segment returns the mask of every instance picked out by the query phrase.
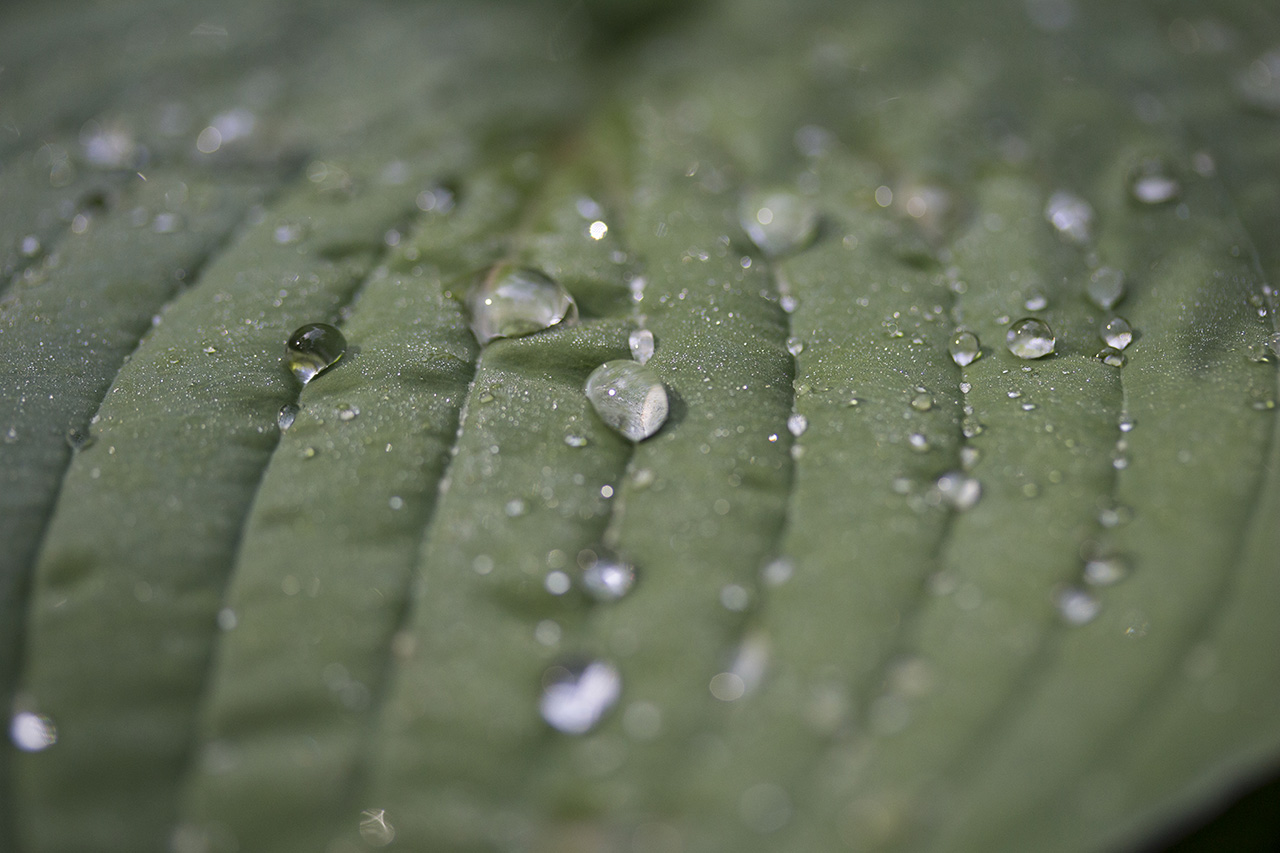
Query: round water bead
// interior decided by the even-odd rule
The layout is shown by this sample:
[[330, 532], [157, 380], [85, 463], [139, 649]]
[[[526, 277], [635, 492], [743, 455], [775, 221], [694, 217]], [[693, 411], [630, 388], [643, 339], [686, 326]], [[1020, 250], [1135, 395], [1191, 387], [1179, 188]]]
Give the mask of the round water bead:
[[612, 665], [597, 660], [582, 662], [567, 662], [550, 667], [543, 676], [543, 689], [539, 704], [540, 713], [547, 723], [561, 732], [577, 735], [590, 731], [616, 702], [621, 692], [621, 676]]
[[1121, 271], [1110, 267], [1102, 266], [1093, 272], [1086, 286], [1086, 292], [1089, 299], [1096, 305], [1105, 310], [1109, 310], [1122, 300], [1126, 292], [1125, 274]]
[[588, 400], [603, 421], [629, 439], [637, 442], [649, 437], [659, 430], [668, 416], [669, 408], [667, 393], [656, 371], [637, 361], [623, 359], [607, 362], [594, 370], [589, 376], [584, 389]]
[[603, 549], [580, 552], [579, 563], [582, 569], [582, 587], [589, 596], [598, 601], [614, 601], [622, 598], [631, 590], [635, 581], [635, 565]]
[[1045, 322], [1035, 318], [1024, 318], [1012, 324], [1007, 332], [1006, 341], [1008, 349], [1016, 356], [1023, 359], [1038, 359], [1053, 353], [1057, 342], [1053, 332]]
[[333, 326], [322, 323], [311, 323], [298, 328], [289, 339], [286, 346], [286, 357], [289, 368], [304, 385], [338, 361], [346, 351], [346, 340], [342, 332]]
[[981, 353], [981, 347], [979, 339], [973, 332], [965, 330], [958, 330], [953, 336], [949, 345], [949, 351], [954, 363], [961, 367], [965, 367], [980, 357]]
[[764, 191], [751, 193], [744, 197], [739, 207], [739, 221], [744, 231], [754, 244], [770, 257], [781, 255], [803, 248], [816, 236], [819, 219], [817, 208], [812, 202], [794, 193], [786, 191]]
[[652, 356], [655, 350], [655, 340], [652, 332], [647, 329], [638, 329], [630, 332], [629, 337], [629, 347], [633, 359], [641, 364], [645, 364]]
[[1181, 185], [1171, 165], [1162, 160], [1153, 158], [1142, 161], [1129, 172], [1128, 179], [1129, 193], [1134, 200], [1144, 205], [1159, 205], [1174, 201], [1181, 195]]
[[500, 263], [477, 281], [468, 294], [467, 301], [473, 333], [480, 344], [484, 345], [495, 339], [527, 335], [561, 324], [569, 325], [576, 322], [578, 315], [576, 303], [564, 287], [541, 271]]
[[1115, 317], [1106, 322], [1101, 329], [1101, 337], [1109, 346], [1119, 350], [1125, 349], [1133, 340], [1133, 332], [1131, 326], [1123, 318]]

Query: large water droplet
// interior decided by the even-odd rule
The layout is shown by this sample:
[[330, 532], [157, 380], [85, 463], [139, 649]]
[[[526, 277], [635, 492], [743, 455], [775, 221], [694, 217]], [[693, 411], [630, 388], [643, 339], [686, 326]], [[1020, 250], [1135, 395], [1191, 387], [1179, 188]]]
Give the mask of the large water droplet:
[[1133, 340], [1133, 334], [1131, 326], [1123, 318], [1115, 317], [1106, 322], [1101, 329], [1101, 337], [1109, 346], [1118, 350], [1124, 350]]
[[55, 744], [57, 740], [57, 728], [48, 717], [29, 711], [19, 711], [11, 718], [10, 731], [11, 740], [18, 749], [28, 752], [36, 752], [41, 751]]
[[540, 271], [502, 264], [495, 267], [475, 284], [467, 296], [472, 332], [482, 345], [498, 338], [515, 337], [531, 334], [561, 324], [568, 325], [576, 322], [578, 315], [576, 303], [564, 287]]
[[1149, 159], [1143, 161], [1133, 168], [1128, 177], [1128, 186], [1131, 197], [1137, 202], [1148, 205], [1159, 205], [1174, 201], [1181, 195], [1181, 184], [1168, 163], [1158, 159]]
[[601, 365], [592, 372], [585, 385], [586, 396], [599, 416], [605, 423], [633, 441], [640, 441], [656, 433], [666, 420], [669, 410], [667, 393], [656, 371], [640, 362], [631, 360], [614, 360]]
[[1091, 239], [1094, 220], [1094, 211], [1087, 201], [1072, 193], [1060, 190], [1053, 193], [1048, 200], [1044, 213], [1046, 219], [1058, 232], [1060, 236], [1069, 241], [1080, 244], [1088, 243]]
[[320, 323], [311, 323], [303, 326], [296, 330], [287, 343], [286, 350], [288, 366], [294, 374], [304, 385], [338, 361], [346, 351], [346, 340], [341, 331], [331, 325]]
[[953, 336], [949, 345], [949, 352], [954, 362], [961, 367], [965, 367], [980, 357], [981, 353], [981, 348], [979, 339], [973, 332], [965, 330], [959, 330]]
[[1093, 272], [1086, 287], [1086, 292], [1090, 300], [1096, 305], [1108, 311], [1122, 300], [1126, 292], [1125, 274], [1121, 271], [1110, 267], [1103, 266]]
[[1058, 596], [1057, 603], [1058, 610], [1063, 620], [1072, 625], [1083, 625], [1093, 620], [1100, 612], [1101, 604], [1093, 594], [1084, 590], [1072, 588], [1064, 591]]
[[621, 692], [621, 678], [617, 670], [609, 664], [601, 661], [561, 663], [548, 669], [543, 678], [543, 690], [539, 705], [541, 715], [548, 724], [560, 731], [569, 734], [583, 734], [592, 729], [616, 702]]
[[635, 568], [633, 564], [613, 554], [598, 549], [593, 551], [584, 551], [579, 554], [579, 564], [583, 571], [581, 580], [583, 588], [589, 596], [599, 601], [614, 601], [622, 598], [631, 590], [635, 581]]
[[638, 329], [632, 331], [629, 336], [629, 347], [633, 359], [640, 364], [645, 364], [652, 356], [655, 350], [655, 341], [653, 333], [647, 329]]
[[816, 207], [808, 200], [790, 192], [776, 191], [751, 193], [742, 200], [739, 209], [739, 217], [742, 228], [753, 242], [768, 256], [777, 256], [800, 249], [807, 245], [816, 235], [819, 217]]
[[1012, 324], [1007, 332], [1006, 341], [1009, 350], [1016, 356], [1023, 359], [1038, 359], [1050, 354], [1055, 350], [1056, 341], [1053, 331], [1047, 324], [1037, 318], [1024, 318]]
[[962, 472], [949, 472], [939, 477], [935, 483], [934, 487], [940, 500], [956, 510], [963, 512], [973, 507], [981, 497], [981, 484], [977, 479]]

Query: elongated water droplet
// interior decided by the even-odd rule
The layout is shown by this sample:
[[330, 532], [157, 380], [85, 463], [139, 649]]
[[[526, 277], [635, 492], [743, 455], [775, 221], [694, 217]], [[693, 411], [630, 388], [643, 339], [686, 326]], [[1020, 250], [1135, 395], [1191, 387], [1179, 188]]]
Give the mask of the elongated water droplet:
[[795, 437], [800, 437], [805, 433], [808, 427], [808, 418], [802, 414], [794, 413], [788, 417], [787, 424], [788, 431]]
[[1088, 591], [1072, 588], [1064, 591], [1058, 596], [1057, 605], [1060, 614], [1064, 621], [1072, 625], [1083, 625], [1093, 620], [1100, 612], [1101, 604], [1095, 596]]
[[956, 510], [963, 512], [973, 507], [981, 497], [981, 484], [977, 479], [962, 472], [953, 471], [942, 475], [936, 481], [934, 487], [940, 500]]
[[630, 440], [638, 442], [656, 433], [666, 420], [669, 410], [667, 393], [656, 371], [644, 364], [631, 360], [615, 360], [603, 364], [591, 373], [585, 386], [586, 396], [601, 419]]
[[1127, 362], [1127, 358], [1124, 353], [1119, 350], [1109, 346], [1099, 351], [1097, 355], [1098, 359], [1108, 366], [1119, 368], [1124, 366]]
[[1128, 186], [1131, 197], [1137, 202], [1147, 205], [1158, 205], [1175, 201], [1181, 194], [1181, 185], [1172, 168], [1168, 163], [1158, 159], [1149, 159], [1143, 161], [1133, 168], [1128, 177]]
[[1062, 238], [1078, 244], [1085, 244], [1091, 241], [1094, 218], [1094, 211], [1087, 201], [1072, 193], [1060, 190], [1053, 193], [1048, 200], [1044, 213], [1046, 219], [1057, 231]]
[[540, 271], [501, 263], [478, 281], [467, 296], [473, 334], [482, 345], [499, 338], [524, 336], [562, 324], [569, 325], [576, 322], [578, 315], [576, 303], [564, 287]]
[[278, 414], [278, 426], [281, 431], [288, 430], [293, 424], [300, 409], [298, 405], [290, 403], [282, 406]]
[[1053, 331], [1047, 324], [1037, 318], [1024, 318], [1012, 324], [1007, 332], [1006, 341], [1009, 350], [1016, 356], [1023, 359], [1038, 359], [1050, 354], [1055, 350], [1056, 341]]
[[568, 662], [550, 667], [543, 676], [543, 690], [539, 704], [541, 715], [548, 724], [560, 731], [569, 734], [583, 734], [591, 730], [617, 701], [621, 691], [621, 676], [614, 667], [602, 661]]
[[981, 348], [979, 339], [973, 332], [965, 330], [959, 330], [953, 336], [949, 345], [949, 352], [954, 362], [961, 367], [965, 367], [980, 357], [981, 353]]
[[598, 601], [614, 601], [622, 598], [631, 590], [635, 581], [635, 565], [603, 549], [590, 550], [579, 553], [579, 565], [582, 570], [582, 587], [588, 595]]
[[48, 717], [29, 711], [19, 711], [11, 717], [10, 730], [10, 737], [14, 745], [19, 749], [26, 752], [36, 752], [43, 751], [57, 742], [57, 733], [56, 726]]
[[302, 326], [293, 333], [286, 346], [288, 366], [294, 374], [304, 385], [338, 361], [346, 351], [346, 340], [341, 331], [331, 325], [320, 323], [313, 323]]
[[768, 256], [778, 256], [801, 249], [810, 243], [816, 234], [819, 219], [817, 209], [810, 201], [790, 192], [776, 191], [751, 193], [744, 198], [739, 208], [739, 218], [741, 226], [753, 243]]
[[655, 350], [655, 340], [652, 332], [647, 329], [638, 329], [632, 331], [629, 336], [629, 345], [632, 358], [640, 364], [645, 364], [652, 356]]
[[1083, 574], [1086, 583], [1096, 586], [1104, 586], [1114, 584], [1125, 578], [1129, 572], [1129, 565], [1127, 560], [1118, 556], [1107, 556], [1105, 557], [1097, 557], [1086, 562]]
[[1131, 326], [1122, 318], [1117, 317], [1109, 320], [1102, 326], [1101, 333], [1102, 338], [1109, 346], [1122, 351], [1132, 342], [1133, 334]]
[[1110, 267], [1103, 266], [1093, 272], [1086, 287], [1086, 292], [1090, 300], [1096, 305], [1108, 311], [1122, 300], [1126, 292], [1125, 274], [1121, 271]]

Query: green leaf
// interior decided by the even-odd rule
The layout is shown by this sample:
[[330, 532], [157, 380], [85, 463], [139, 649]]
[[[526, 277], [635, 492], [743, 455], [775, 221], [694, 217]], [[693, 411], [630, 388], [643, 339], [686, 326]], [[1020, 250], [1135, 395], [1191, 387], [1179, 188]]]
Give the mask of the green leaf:
[[[0, 362], [6, 366], [0, 417], [0, 682], [18, 724], [0, 767], [0, 846], [21, 851], [440, 850], [1120, 850], [1161, 838], [1277, 765], [1280, 697], [1273, 658], [1280, 493], [1274, 310], [1277, 118], [1240, 99], [1238, 78], [1276, 39], [1276, 25], [1246, 3], [1061, 4], [1004, 0], [954, 9], [924, 2], [548, 3], [225, 6], [216, 20], [148, 1], [78, 17], [31, 3], [4, 12], [0, 158]], [[580, 322], [478, 347], [463, 306], [471, 283], [500, 262], [540, 268], [576, 297]], [[650, 329], [672, 412], [656, 436], [633, 444], [599, 421], [581, 389], [597, 365], [628, 356], [628, 332]], [[622, 698], [588, 734], [565, 735], [539, 716], [539, 688], [551, 666], [570, 660], [607, 660], [622, 676]], [[816, 232], [759, 251], [742, 230], [740, 201], [777, 191], [818, 212]], [[291, 331], [310, 321], [340, 325], [349, 350], [302, 388], [282, 360]], [[581, 593], [580, 566], [608, 550], [637, 565], [636, 588], [614, 603]], [[1004, 346], [1009, 325], [1025, 315], [1047, 321], [1057, 337], [1052, 356], [1023, 361]], [[1155, 206], [1129, 197], [1132, 170], [1153, 158], [1171, 165], [1179, 197]], [[1047, 199], [1065, 190], [1094, 210], [1088, 240], [1064, 239], [1046, 219]], [[1118, 313], [1136, 330], [1122, 368], [1099, 360], [1101, 325]], [[1128, 294], [1109, 312], [1085, 296], [1099, 266], [1124, 270]], [[1085, 563], [1106, 556], [1129, 568], [1116, 584], [1090, 586]], [[948, 348], [960, 328], [979, 336], [982, 356], [961, 367]], [[953, 501], [942, 486], [966, 477], [981, 497]], [[80, 45], [78, 55], [46, 68], [53, 44]]]

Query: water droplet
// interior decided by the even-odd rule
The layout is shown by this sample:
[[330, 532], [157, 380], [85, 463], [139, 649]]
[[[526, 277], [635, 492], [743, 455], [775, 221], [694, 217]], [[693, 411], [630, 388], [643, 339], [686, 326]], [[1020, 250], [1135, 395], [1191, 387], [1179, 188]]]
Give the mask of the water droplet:
[[[590, 596], [598, 601], [613, 601], [623, 598], [632, 588], [635, 581], [635, 566], [615, 555], [597, 550], [579, 554], [579, 564], [583, 570], [581, 580], [584, 591]], [[583, 559], [583, 554], [590, 554], [587, 558]]]
[[56, 726], [48, 717], [29, 711], [19, 711], [11, 718], [10, 731], [11, 740], [18, 749], [27, 752], [36, 752], [43, 751], [57, 742], [57, 733]]
[[977, 479], [961, 472], [948, 472], [937, 479], [934, 485], [938, 498], [954, 509], [963, 512], [973, 507], [981, 497], [981, 484]]
[[1102, 586], [1114, 584], [1125, 578], [1129, 572], [1129, 564], [1127, 560], [1118, 556], [1108, 556], [1106, 557], [1097, 557], [1086, 562], [1083, 574], [1086, 583], [1096, 586]]
[[1040, 311], [1045, 309], [1048, 305], [1048, 300], [1045, 295], [1036, 293], [1029, 296], [1025, 299], [1024, 304], [1025, 309], [1029, 311]]
[[750, 595], [745, 588], [737, 584], [729, 584], [720, 590], [719, 598], [722, 606], [726, 609], [733, 612], [743, 612], [750, 604]]
[[932, 409], [934, 404], [934, 400], [932, 396], [926, 392], [922, 392], [916, 394], [912, 399], [910, 404], [913, 409], [919, 412], [926, 412]]
[[798, 356], [804, 351], [804, 343], [800, 338], [792, 336], [787, 339], [786, 344], [788, 350], [792, 356]]
[[1131, 326], [1123, 318], [1115, 317], [1106, 322], [1102, 327], [1101, 332], [1102, 339], [1111, 347], [1120, 350], [1124, 349], [1133, 341], [1133, 334]]
[[794, 572], [794, 564], [789, 558], [779, 557], [766, 564], [762, 570], [762, 576], [765, 583], [770, 586], [780, 586], [791, 578]]
[[1086, 288], [1087, 297], [1096, 305], [1105, 310], [1110, 310], [1123, 299], [1126, 293], [1126, 280], [1123, 272], [1115, 268], [1103, 266], [1099, 268], [1092, 273]]
[[586, 396], [601, 419], [630, 440], [638, 442], [656, 433], [666, 420], [669, 410], [667, 393], [656, 371], [637, 361], [627, 360], [614, 360], [601, 365], [590, 374], [585, 386]]
[[154, 218], [152, 227], [155, 232], [161, 234], [167, 234], [176, 233], [182, 229], [184, 223], [182, 218], [179, 214], [170, 212], [158, 213]]
[[809, 201], [793, 193], [782, 191], [752, 193], [745, 197], [739, 207], [739, 218], [741, 226], [753, 243], [769, 257], [782, 255], [805, 247], [816, 235], [819, 217], [816, 207]]
[[1128, 186], [1131, 197], [1137, 202], [1148, 205], [1161, 205], [1175, 200], [1181, 195], [1181, 186], [1170, 165], [1164, 161], [1157, 159], [1148, 159], [1141, 162], [1130, 171], [1128, 178]]
[[348, 405], [340, 408], [337, 414], [340, 421], [348, 422], [353, 420], [359, 415], [360, 411], [358, 407]]
[[26, 257], [32, 257], [39, 253], [41, 246], [40, 240], [35, 235], [28, 235], [22, 239], [20, 246], [21, 253]]
[[288, 430], [294, 423], [297, 415], [300, 411], [300, 406], [290, 403], [282, 406], [279, 411], [277, 421], [279, 429], [282, 431]]
[[313, 323], [302, 326], [293, 333], [286, 346], [288, 366], [294, 374], [304, 385], [338, 361], [346, 351], [346, 340], [341, 331], [331, 325], [320, 323]]
[[1127, 363], [1127, 358], [1124, 353], [1119, 350], [1112, 347], [1106, 347], [1098, 352], [1097, 358], [1107, 365], [1118, 368], [1122, 367]]
[[800, 437], [805, 433], [808, 427], [808, 418], [802, 414], [794, 413], [788, 417], [787, 424], [788, 431], [795, 437]]
[[1268, 52], [1252, 62], [1247, 70], [1237, 78], [1237, 90], [1246, 104], [1252, 108], [1280, 116], [1280, 48]]
[[382, 847], [391, 843], [396, 838], [396, 829], [387, 821], [385, 809], [368, 809], [362, 811], [359, 832], [364, 841], [374, 847]]
[[966, 445], [960, 449], [960, 457], [962, 468], [966, 471], [972, 470], [978, 463], [981, 459], [981, 450], [975, 446]]
[[91, 446], [94, 442], [92, 435], [86, 430], [81, 430], [73, 427], [69, 429], [66, 434], [67, 445], [74, 451], [79, 452]]
[[644, 365], [652, 356], [655, 350], [655, 341], [653, 333], [647, 329], [638, 329], [632, 331], [629, 336], [629, 347], [633, 360]]
[[307, 234], [307, 227], [304, 223], [294, 222], [279, 224], [273, 232], [273, 238], [276, 243], [282, 245], [288, 245], [296, 243], [302, 239]]
[[585, 437], [574, 435], [566, 435], [563, 442], [570, 447], [579, 448], [587, 446], [588, 441]]
[[1059, 594], [1057, 601], [1057, 607], [1061, 616], [1069, 625], [1083, 625], [1093, 620], [1100, 612], [1101, 604], [1095, 596], [1085, 590], [1070, 588]]
[[544, 585], [547, 591], [552, 595], [559, 596], [568, 592], [571, 587], [571, 579], [564, 571], [555, 570], [548, 573], [544, 580]]
[[711, 678], [709, 685], [709, 689], [715, 699], [729, 703], [739, 699], [746, 693], [746, 683], [740, 675], [730, 672], [721, 672]]
[[979, 339], [972, 331], [960, 330], [953, 335], [949, 345], [949, 351], [954, 362], [961, 367], [965, 367], [981, 356], [981, 349]]
[[563, 663], [549, 668], [543, 676], [543, 690], [539, 705], [542, 717], [549, 725], [566, 734], [583, 734], [592, 729], [616, 702], [621, 692], [621, 678], [617, 670], [609, 664], [601, 661]]
[[926, 436], [920, 433], [913, 433], [908, 436], [908, 443], [912, 449], [918, 452], [926, 452], [930, 449], [930, 445]]
[[1006, 341], [1009, 350], [1016, 356], [1023, 359], [1038, 359], [1050, 354], [1055, 350], [1056, 341], [1053, 331], [1047, 324], [1037, 318], [1024, 318], [1012, 324], [1007, 332]]
[[1072, 193], [1060, 190], [1053, 193], [1048, 200], [1044, 213], [1046, 219], [1057, 231], [1065, 239], [1078, 244], [1085, 244], [1091, 240], [1095, 212], [1086, 200]]
[[479, 280], [467, 296], [472, 331], [482, 346], [495, 339], [528, 335], [560, 324], [571, 325], [577, 321], [578, 313], [575, 301], [564, 287], [540, 271], [500, 263]]

